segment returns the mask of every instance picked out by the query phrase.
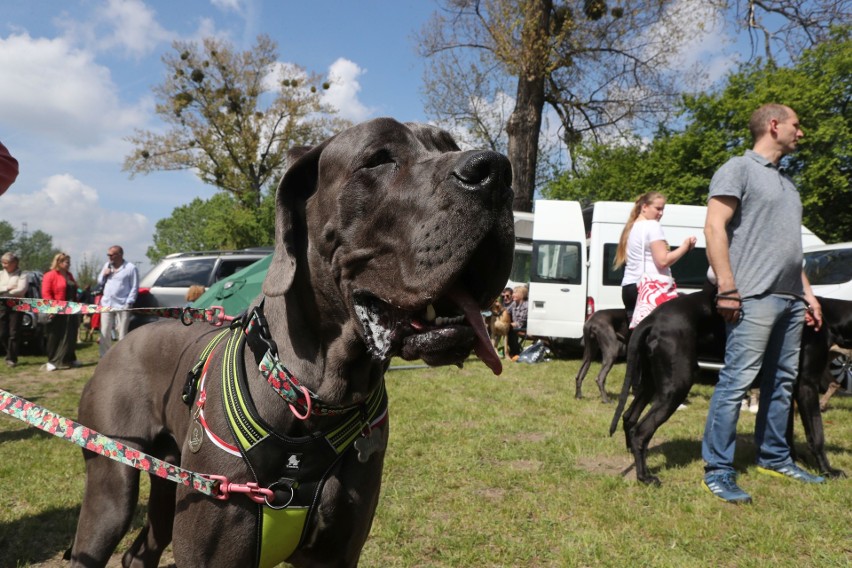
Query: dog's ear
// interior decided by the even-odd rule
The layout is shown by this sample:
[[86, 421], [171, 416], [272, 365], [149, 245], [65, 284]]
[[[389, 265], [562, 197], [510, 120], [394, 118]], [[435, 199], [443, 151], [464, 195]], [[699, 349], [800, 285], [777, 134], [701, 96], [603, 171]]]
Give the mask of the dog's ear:
[[313, 147], [296, 147], [288, 151], [288, 167], [278, 186], [276, 194], [275, 248], [272, 261], [263, 284], [263, 293], [267, 296], [279, 296], [285, 294], [293, 284], [300, 253], [305, 251], [307, 246], [307, 231], [305, 219], [305, 202], [316, 190], [319, 172], [319, 159], [328, 141]]

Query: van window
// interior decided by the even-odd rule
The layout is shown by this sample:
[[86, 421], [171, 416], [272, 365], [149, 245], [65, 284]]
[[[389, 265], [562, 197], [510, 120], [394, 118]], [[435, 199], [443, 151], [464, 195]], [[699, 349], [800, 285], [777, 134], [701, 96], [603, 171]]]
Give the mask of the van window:
[[623, 264], [616, 269], [612, 267], [614, 263], [617, 250], [617, 243], [604, 243], [603, 260], [604, 264], [603, 269], [603, 280], [602, 284], [605, 286], [621, 286], [625, 268]]
[[[709, 266], [704, 248], [694, 248], [672, 266], [672, 275], [678, 287], [687, 288], [701, 288], [706, 280], [707, 271]], [[623, 278], [624, 270], [624, 264], [617, 269], [612, 268], [617, 248], [617, 243], [605, 243], [604, 247], [603, 286], [620, 286]]]
[[706, 254], [706, 249], [696, 247], [686, 254], [671, 267], [672, 275], [678, 287], [683, 288], [702, 288], [707, 279], [707, 273], [709, 266]]
[[536, 242], [533, 246], [532, 261], [534, 270], [531, 276], [531, 282], [548, 283], [582, 284], [581, 271], [581, 243], [575, 242]]
[[530, 274], [531, 270], [532, 254], [530, 250], [522, 250], [516, 249], [514, 252], [513, 263], [509, 279], [510, 281], [520, 283], [526, 283], [530, 282]]

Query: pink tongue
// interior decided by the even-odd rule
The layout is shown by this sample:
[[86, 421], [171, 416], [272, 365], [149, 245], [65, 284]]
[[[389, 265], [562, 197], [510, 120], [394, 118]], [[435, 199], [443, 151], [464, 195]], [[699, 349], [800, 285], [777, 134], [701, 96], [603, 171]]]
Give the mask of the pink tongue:
[[492, 371], [496, 375], [502, 374], [502, 363], [499, 357], [490, 341], [481, 312], [479, 307], [470, 295], [464, 290], [458, 287], [453, 287], [448, 294], [449, 298], [458, 306], [462, 309], [469, 325], [473, 328], [476, 338], [474, 344], [474, 350], [476, 354]]

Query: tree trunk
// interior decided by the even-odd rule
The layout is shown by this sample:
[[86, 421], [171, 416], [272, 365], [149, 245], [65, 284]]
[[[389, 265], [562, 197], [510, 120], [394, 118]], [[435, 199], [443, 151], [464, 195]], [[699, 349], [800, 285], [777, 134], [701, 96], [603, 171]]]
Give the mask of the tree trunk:
[[525, 23], [523, 35], [524, 50], [519, 71], [515, 106], [506, 126], [508, 138], [508, 155], [513, 171], [513, 186], [515, 193], [513, 209], [517, 211], [532, 211], [538, 153], [538, 148], [545, 97], [546, 58], [539, 57], [542, 39], [546, 37], [550, 24], [550, 18], [553, 8], [553, 0], [530, 0], [530, 12]]
[[517, 211], [532, 211], [538, 153], [538, 143], [540, 135], [544, 102], [544, 78], [539, 78], [531, 81], [519, 79], [516, 105], [509, 119], [506, 129], [508, 136], [508, 157], [512, 166], [514, 195], [513, 209]]

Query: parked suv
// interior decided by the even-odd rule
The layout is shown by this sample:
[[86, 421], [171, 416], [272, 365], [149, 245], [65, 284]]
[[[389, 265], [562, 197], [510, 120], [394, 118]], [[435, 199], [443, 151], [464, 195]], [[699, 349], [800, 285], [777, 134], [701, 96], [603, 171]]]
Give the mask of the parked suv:
[[[272, 253], [273, 247], [257, 247], [239, 250], [223, 251], [203, 251], [176, 253], [167, 256], [141, 278], [139, 286], [139, 293], [134, 307], [176, 307], [185, 305], [188, 288], [193, 285], [201, 285], [207, 287], [220, 280]], [[130, 323], [130, 329], [157, 319], [157, 317], [134, 315]]]

